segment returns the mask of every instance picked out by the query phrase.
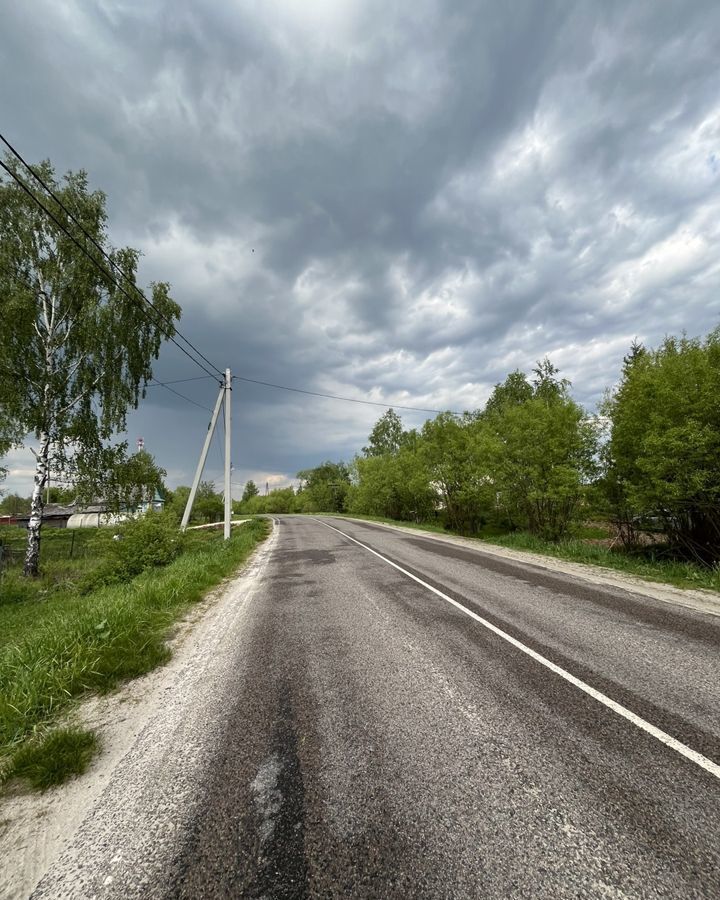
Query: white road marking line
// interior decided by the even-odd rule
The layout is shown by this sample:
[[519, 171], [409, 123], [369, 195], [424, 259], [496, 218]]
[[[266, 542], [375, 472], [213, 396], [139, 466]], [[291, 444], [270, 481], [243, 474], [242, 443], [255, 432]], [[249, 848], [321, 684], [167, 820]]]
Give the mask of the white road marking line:
[[450, 604], [495, 634], [605, 706], [720, 780], [720, 765], [679, 741], [641, 717], [546, 658], [454, 599], [366, 545], [337, 528], [318, 519], [317, 521], [361, 547]]

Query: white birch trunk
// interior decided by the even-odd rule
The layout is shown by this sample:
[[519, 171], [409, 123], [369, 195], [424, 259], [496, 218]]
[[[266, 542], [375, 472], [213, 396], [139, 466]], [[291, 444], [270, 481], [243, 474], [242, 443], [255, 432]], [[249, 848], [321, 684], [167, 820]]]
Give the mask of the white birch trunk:
[[36, 455], [36, 464], [29, 522], [28, 527], [28, 535], [24, 569], [24, 576], [36, 576], [39, 572], [39, 558], [42, 518], [44, 506], [44, 499], [43, 494], [49, 470], [49, 458], [50, 438], [47, 433], [41, 434], [40, 447]]

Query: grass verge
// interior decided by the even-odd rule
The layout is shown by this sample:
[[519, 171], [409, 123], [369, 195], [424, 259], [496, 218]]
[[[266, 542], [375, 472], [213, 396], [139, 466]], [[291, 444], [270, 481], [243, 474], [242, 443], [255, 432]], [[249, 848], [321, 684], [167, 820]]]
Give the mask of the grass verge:
[[[644, 553], [632, 554], [619, 549], [611, 549], [577, 538], [572, 538], [557, 542], [547, 541], [525, 532], [499, 533], [486, 532], [468, 539], [512, 549], [526, 551], [574, 562], [606, 568], [645, 579], [682, 588], [702, 589], [720, 592], [720, 568], [706, 568], [682, 561], [658, 558], [653, 560], [650, 549]], [[395, 525], [447, 535], [454, 533], [435, 523], [423, 523], [403, 522], [386, 518], [363, 515], [347, 514], [352, 518]]]
[[28, 780], [34, 789], [43, 791], [65, 781], [70, 777], [84, 773], [98, 747], [98, 740], [93, 732], [78, 729], [64, 728], [51, 732], [40, 739], [21, 746], [13, 756], [9, 776]]
[[0, 651], [0, 784], [17, 772], [17, 761], [33, 743], [75, 699], [88, 692], [105, 692], [124, 680], [143, 674], [170, 658], [166, 642], [167, 630], [174, 620], [209, 589], [238, 568], [259, 542], [266, 537], [271, 525], [265, 520], [256, 520], [235, 530], [227, 543], [217, 534], [198, 537], [183, 554], [165, 567], [148, 570], [129, 582], [103, 587], [85, 595], [72, 591], [40, 595], [33, 601], [0, 605], [0, 631], [4, 635]]

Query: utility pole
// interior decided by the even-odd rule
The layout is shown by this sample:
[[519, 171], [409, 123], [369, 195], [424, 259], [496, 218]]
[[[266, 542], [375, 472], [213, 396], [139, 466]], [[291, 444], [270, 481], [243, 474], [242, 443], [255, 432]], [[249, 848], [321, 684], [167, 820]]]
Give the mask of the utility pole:
[[224, 539], [229, 540], [231, 531], [232, 500], [231, 491], [231, 409], [232, 385], [231, 370], [226, 367], [224, 388], [225, 400], [225, 479]]
[[199, 459], [190, 493], [186, 505], [181, 524], [181, 530], [185, 531], [188, 523], [197, 490], [204, 468], [208, 452], [224, 396], [226, 392], [225, 383], [220, 388], [201, 454]]
[[225, 435], [224, 486], [224, 540], [229, 539], [231, 528], [232, 503], [231, 488], [231, 407], [232, 385], [231, 369], [227, 368], [220, 388], [194, 478], [181, 523], [181, 530], [185, 531], [187, 527], [195, 497], [203, 472], [208, 452], [217, 423], [221, 407], [224, 401]]

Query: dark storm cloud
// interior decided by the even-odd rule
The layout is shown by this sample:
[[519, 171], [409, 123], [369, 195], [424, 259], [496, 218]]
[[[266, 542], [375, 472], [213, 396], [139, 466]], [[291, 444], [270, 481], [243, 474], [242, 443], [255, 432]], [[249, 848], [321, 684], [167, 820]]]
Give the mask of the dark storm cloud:
[[[169, 279], [184, 310], [182, 330], [214, 360], [248, 377], [397, 404], [460, 409], [480, 405], [495, 382], [516, 366], [527, 370], [546, 352], [573, 379], [577, 396], [591, 407], [610, 383], [633, 336], [655, 343], [667, 332], [702, 333], [717, 324], [720, 155], [720, 10], [715, 3], [539, 3], [415, 2], [401, 7], [368, 0], [276, 0], [272, 2], [78, 2], [4, 4], [0, 80], [4, 127], [31, 159], [49, 156], [60, 170], [83, 167], [107, 193], [113, 240], [144, 249], [143, 278]], [[289, 474], [326, 456], [351, 456], [382, 409], [340, 404], [241, 383], [236, 430], [239, 480], [252, 473]], [[178, 481], [188, 479], [207, 415], [157, 387], [131, 422]], [[157, 368], [164, 379], [196, 374], [186, 359], [168, 347]], [[210, 406], [214, 387], [209, 380], [177, 387]], [[407, 414], [407, 424], [421, 424], [422, 414]]]

